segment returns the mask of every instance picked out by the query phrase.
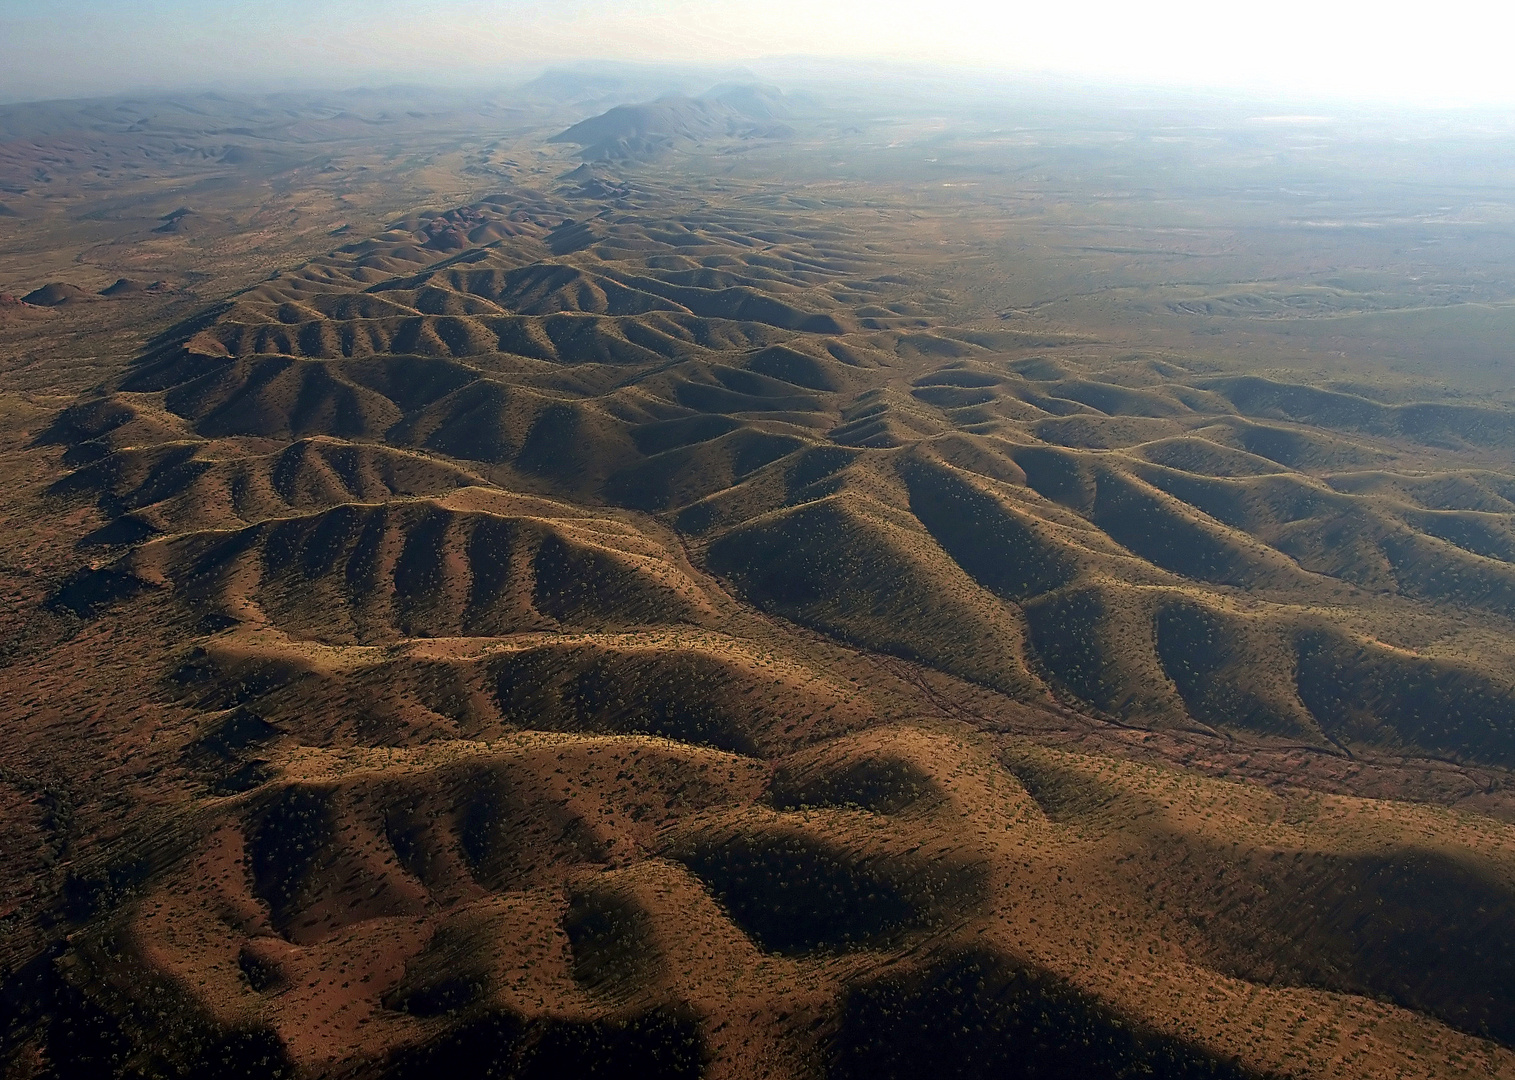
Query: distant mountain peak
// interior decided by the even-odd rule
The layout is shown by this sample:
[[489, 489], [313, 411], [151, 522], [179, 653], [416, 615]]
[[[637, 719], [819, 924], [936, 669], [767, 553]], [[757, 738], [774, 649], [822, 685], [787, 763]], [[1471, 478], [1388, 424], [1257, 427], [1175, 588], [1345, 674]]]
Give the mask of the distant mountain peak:
[[580, 144], [586, 160], [649, 159], [676, 148], [680, 143], [697, 143], [713, 137], [784, 138], [793, 132], [779, 121], [791, 115], [781, 89], [753, 83], [729, 83], [717, 86], [696, 98], [674, 92], [644, 103], [617, 106], [573, 125], [548, 141]]

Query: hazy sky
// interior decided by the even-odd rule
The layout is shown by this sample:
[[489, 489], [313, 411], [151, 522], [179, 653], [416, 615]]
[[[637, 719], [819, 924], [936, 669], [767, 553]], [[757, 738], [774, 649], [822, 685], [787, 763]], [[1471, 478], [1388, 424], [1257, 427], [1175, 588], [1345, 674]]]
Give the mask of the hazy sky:
[[1009, 73], [1044, 71], [1148, 82], [1260, 88], [1297, 94], [1451, 103], [1515, 103], [1515, 3], [1334, 0], [1152, 0], [1042, 0], [1037, 3], [936, 0], [407, 0], [0, 0], [0, 98], [11, 100], [181, 86], [417, 82], [501, 77], [535, 66], [577, 57], [738, 63], [776, 54], [950, 62]]

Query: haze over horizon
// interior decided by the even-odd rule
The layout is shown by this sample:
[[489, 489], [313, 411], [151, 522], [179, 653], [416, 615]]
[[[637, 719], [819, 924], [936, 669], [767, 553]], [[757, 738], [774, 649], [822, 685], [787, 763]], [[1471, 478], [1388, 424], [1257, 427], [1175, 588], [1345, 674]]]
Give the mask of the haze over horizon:
[[7, 1080], [1481, 1080], [1515, 1075], [1515, 99], [1504, 56], [1512, 17], [1485, 4], [1424, 15], [1399, 3], [1071, 4], [473, 0], [0, 0], [0, 104], [0, 170], [0, 1078]]
[[1500, 53], [1515, 27], [1510, 7], [1482, 2], [1448, 6], [1433, 20], [1407, 3], [1283, 1], [1264, 12], [1179, 0], [1143, 5], [1087, 0], [1056, 7], [949, 0], [929, 6], [912, 0], [846, 0], [824, 5], [778, 0], [755, 6], [692, 0], [559, 0], [448, 0], [300, 3], [288, 0], [194, 3], [183, 0], [147, 0], [127, 6], [92, 0], [64, 0], [42, 7], [0, 0], [0, 101], [18, 101], [188, 89], [260, 90], [407, 83], [515, 81], [546, 65], [582, 59], [737, 66], [776, 57], [942, 65], [996, 78], [1046, 74], [1145, 85], [1229, 89], [1302, 100], [1318, 98], [1434, 107], [1515, 104], [1515, 81]]

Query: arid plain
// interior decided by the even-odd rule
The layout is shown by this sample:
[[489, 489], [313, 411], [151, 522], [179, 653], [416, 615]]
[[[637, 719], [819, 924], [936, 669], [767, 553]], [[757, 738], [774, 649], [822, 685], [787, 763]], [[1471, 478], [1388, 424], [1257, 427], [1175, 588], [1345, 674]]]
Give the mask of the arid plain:
[[1479, 1077], [1515, 1075], [1515, 134], [1498, 116], [1287, 115], [1243, 103], [941, 87], [780, 89], [577, 72], [488, 98], [436, 92], [70, 103], [0, 109], [0, 921], [4, 1075], [82, 1077]]

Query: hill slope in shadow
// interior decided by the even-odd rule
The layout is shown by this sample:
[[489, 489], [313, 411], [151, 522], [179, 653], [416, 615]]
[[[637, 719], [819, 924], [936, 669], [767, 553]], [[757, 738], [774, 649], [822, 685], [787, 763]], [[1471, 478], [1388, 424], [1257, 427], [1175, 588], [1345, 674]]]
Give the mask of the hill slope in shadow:
[[[69, 854], [57, 905], [24, 932], [68, 944], [7, 967], [6, 1000], [23, 1002], [0, 1050], [38, 1075], [652, 1077], [1461, 1075], [1515, 1070], [1515, 844], [1496, 816], [1515, 749], [1515, 412], [1464, 400], [1398, 402], [1111, 348], [1089, 334], [1020, 331], [965, 313], [936, 251], [889, 215], [786, 209], [573, 170], [545, 190], [516, 189], [442, 213], [419, 214], [223, 300], [156, 337], [120, 378], [56, 411], [32, 445], [62, 462], [44, 501], [77, 528], [77, 569], [43, 598], [64, 633], [6, 675], [20, 751], [75, 755], [110, 782], [160, 793], [140, 819], [95, 821]], [[757, 91], [606, 114], [563, 135], [591, 147], [709, 131], [777, 104]], [[7, 770], [1, 791], [67, 830], [54, 789]]]

